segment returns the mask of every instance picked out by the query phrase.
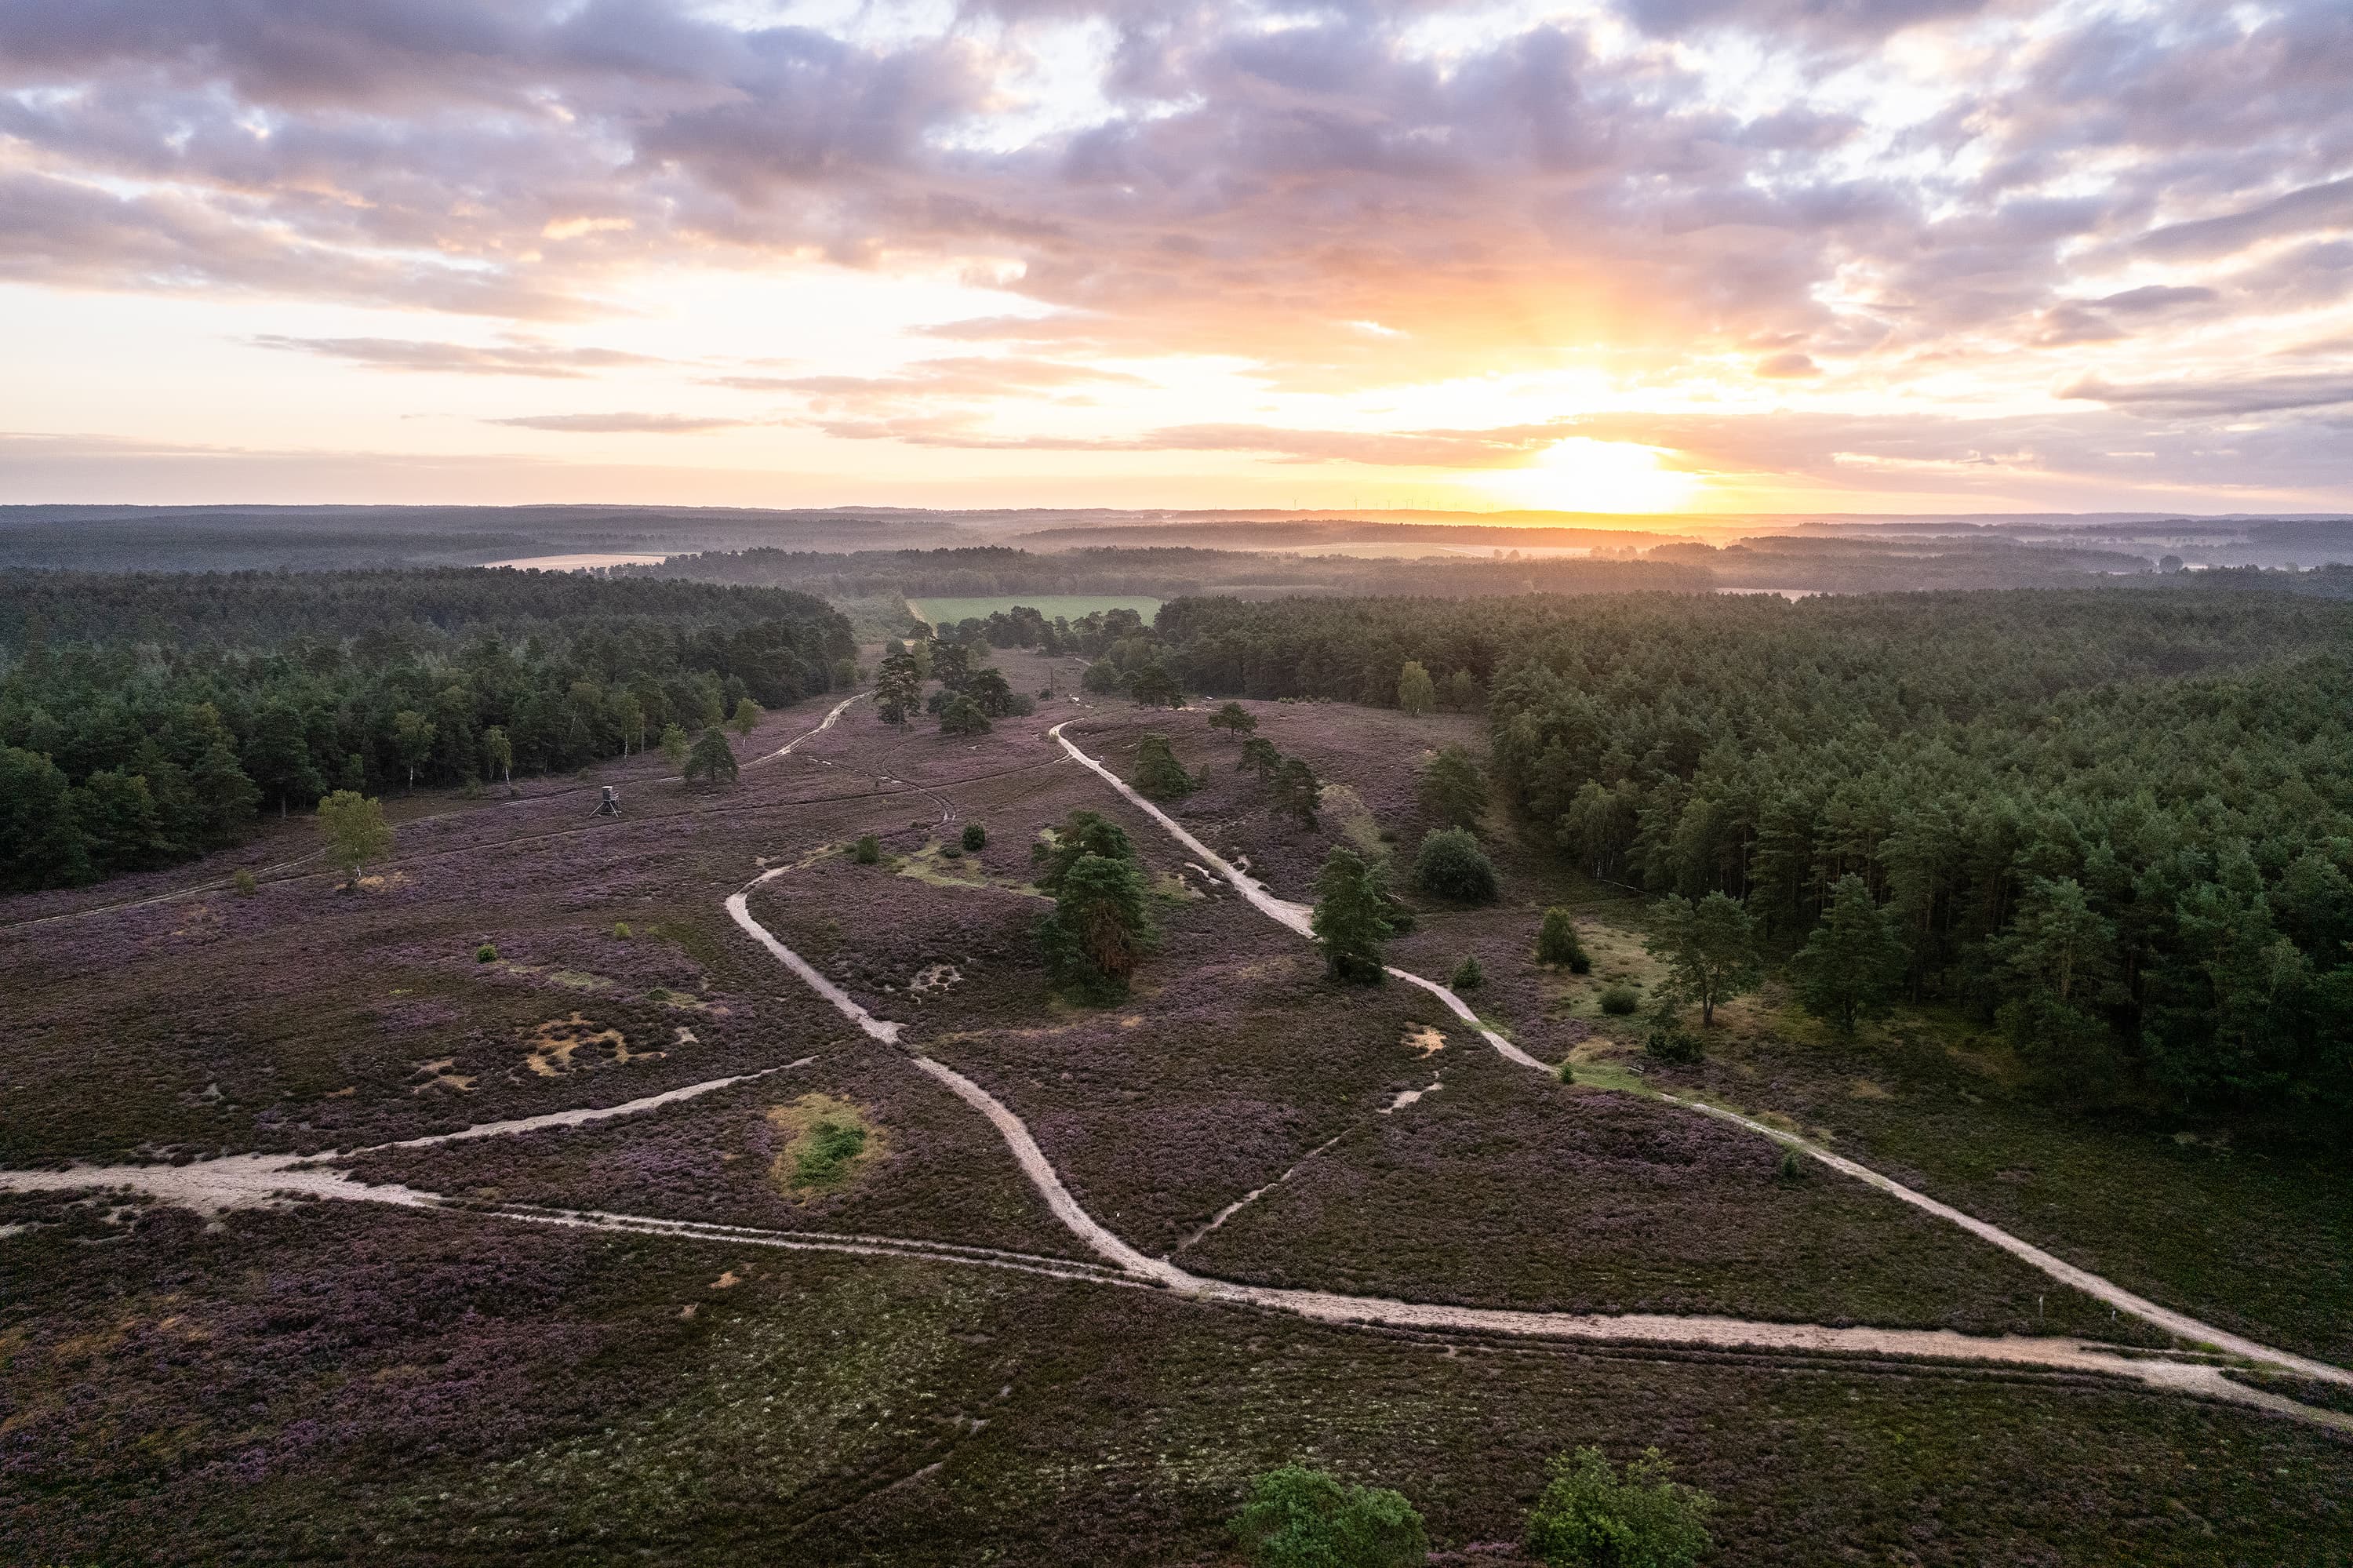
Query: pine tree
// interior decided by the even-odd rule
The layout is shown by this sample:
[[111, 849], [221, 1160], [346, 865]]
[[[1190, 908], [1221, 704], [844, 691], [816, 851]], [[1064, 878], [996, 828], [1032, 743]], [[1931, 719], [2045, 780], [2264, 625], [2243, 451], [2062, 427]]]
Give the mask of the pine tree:
[[1353, 983], [1377, 984], [1385, 978], [1379, 945], [1390, 936], [1385, 874], [1351, 849], [1342, 846], [1332, 849], [1317, 875], [1311, 930], [1325, 959], [1330, 977]]
[[1255, 717], [1237, 703], [1227, 702], [1208, 721], [1209, 727], [1228, 730], [1239, 736], [1246, 736], [1255, 732], [1259, 725]]
[[1273, 780], [1274, 808], [1278, 812], [1290, 815], [1304, 829], [1315, 826], [1322, 787], [1308, 765], [1298, 758], [1284, 758]]
[[762, 708], [747, 695], [738, 700], [728, 723], [740, 736], [748, 738], [757, 726], [763, 715]]
[[1646, 942], [1647, 951], [1669, 965], [1675, 991], [1701, 1006], [1703, 1026], [1712, 1025], [1715, 1006], [1754, 987], [1759, 975], [1753, 919], [1737, 902], [1716, 891], [1696, 904], [1675, 895], [1660, 901], [1651, 913], [1652, 934]]
[[1850, 873], [1833, 886], [1829, 911], [1788, 967], [1792, 987], [1801, 1004], [1810, 1012], [1832, 1023], [1843, 1035], [1852, 1036], [1859, 1020], [1885, 1011], [1897, 991], [1905, 957], [1887, 914], [1876, 906], [1862, 878]]
[[902, 649], [895, 649], [884, 656], [878, 668], [874, 692], [878, 714], [886, 724], [901, 726], [921, 706], [923, 678], [916, 655]]
[[1157, 734], [1146, 734], [1138, 742], [1136, 769], [1130, 781], [1140, 793], [1154, 800], [1178, 800], [1197, 789], [1197, 783], [1176, 758], [1166, 736]]
[[1056, 903], [1056, 910], [1038, 922], [1037, 936], [1058, 986], [1088, 1000], [1104, 1001], [1122, 996], [1137, 962], [1155, 943], [1146, 889], [1131, 841], [1122, 829], [1093, 811], [1073, 810], [1049, 841], [1033, 846], [1034, 882]]
[[713, 784], [736, 782], [739, 767], [723, 732], [715, 726], [705, 729], [693, 744], [684, 767], [683, 777], [690, 784], [701, 778]]
[[978, 704], [963, 693], [955, 693], [949, 695], [940, 711], [939, 730], [943, 735], [965, 736], [987, 733], [991, 727], [990, 721]]
[[1582, 943], [1570, 911], [1562, 906], [1546, 908], [1541, 922], [1536, 945], [1539, 962], [1567, 965], [1572, 974], [1585, 974], [1590, 971], [1591, 960]]
[[1443, 747], [1422, 769], [1418, 784], [1418, 798], [1423, 810], [1447, 827], [1475, 829], [1485, 811], [1489, 794], [1488, 778], [1468, 750], [1459, 745]]

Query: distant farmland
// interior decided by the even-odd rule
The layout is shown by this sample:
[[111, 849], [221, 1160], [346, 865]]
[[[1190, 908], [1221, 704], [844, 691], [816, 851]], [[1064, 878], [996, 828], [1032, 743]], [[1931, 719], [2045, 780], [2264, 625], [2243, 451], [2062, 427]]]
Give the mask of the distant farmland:
[[1022, 595], [978, 598], [929, 598], [907, 600], [916, 614], [934, 625], [954, 625], [966, 619], [985, 619], [993, 612], [1007, 611], [1018, 605], [1031, 607], [1050, 620], [1060, 617], [1075, 620], [1093, 611], [1124, 609], [1136, 610], [1149, 625], [1163, 600], [1148, 596], [1082, 594], [1065, 595]]

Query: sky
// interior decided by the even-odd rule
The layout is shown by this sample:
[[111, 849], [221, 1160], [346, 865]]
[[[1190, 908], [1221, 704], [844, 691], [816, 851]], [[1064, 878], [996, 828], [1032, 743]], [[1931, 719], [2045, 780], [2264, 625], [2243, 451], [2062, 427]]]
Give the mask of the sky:
[[791, 505], [1554, 508], [1600, 512], [2353, 511], [2353, 5], [1895, 0], [0, 0], [0, 502], [619, 502]]

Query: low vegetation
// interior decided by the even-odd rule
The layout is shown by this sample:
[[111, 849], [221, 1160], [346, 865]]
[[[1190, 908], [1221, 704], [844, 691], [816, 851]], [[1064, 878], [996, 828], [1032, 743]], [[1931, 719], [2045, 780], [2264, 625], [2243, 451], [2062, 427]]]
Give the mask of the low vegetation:
[[1672, 1480], [1673, 1466], [1654, 1446], [1617, 1472], [1600, 1449], [1588, 1446], [1553, 1462], [1550, 1478], [1529, 1516], [1525, 1542], [1529, 1552], [1550, 1568], [1692, 1568], [1715, 1543], [1704, 1523], [1715, 1505], [1713, 1497]]
[[1251, 1568], [1407, 1568], [1425, 1562], [1429, 1545], [1423, 1520], [1403, 1495], [1392, 1489], [1347, 1485], [1325, 1471], [1292, 1464], [1256, 1477], [1249, 1498], [1232, 1522], [1233, 1531]]

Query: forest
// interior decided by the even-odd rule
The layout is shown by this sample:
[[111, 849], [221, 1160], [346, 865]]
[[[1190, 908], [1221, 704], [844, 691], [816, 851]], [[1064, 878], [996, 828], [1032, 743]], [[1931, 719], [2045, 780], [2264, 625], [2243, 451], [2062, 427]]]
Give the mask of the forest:
[[1394, 705], [1404, 663], [1423, 665], [1441, 703], [1485, 707], [1495, 768], [1517, 807], [1582, 872], [1652, 894], [1736, 900], [1782, 958], [1807, 941], [1843, 878], [1856, 878], [1897, 953], [1903, 993], [2000, 1023], [2042, 1078], [2077, 1092], [2184, 1107], [2244, 1107], [2345, 1119], [2353, 1107], [2353, 606], [2292, 595], [2207, 590], [2024, 592], [1809, 599], [1624, 597], [1479, 602], [1186, 599], [1163, 607], [1155, 630], [1168, 666], [1188, 691]]
[[69, 884], [174, 862], [240, 841], [261, 812], [306, 808], [336, 788], [369, 792], [565, 769], [643, 747], [668, 726], [713, 726], [744, 700], [771, 708], [851, 683], [856, 649], [846, 620], [818, 599], [786, 591], [460, 568], [445, 570], [138, 575], [0, 573], [0, 888], [23, 889]]
[[1704, 591], [1712, 581], [1704, 568], [1676, 564], [1559, 557], [1525, 558], [1498, 546], [1494, 559], [1461, 557], [1434, 561], [1345, 556], [1282, 556], [1211, 548], [1089, 546], [1044, 555], [1001, 545], [945, 548], [829, 553], [764, 547], [674, 556], [658, 565], [616, 567], [614, 575], [791, 587], [829, 597], [989, 597], [1107, 593], [1172, 597], [1209, 593], [1417, 594], [1468, 597], [1535, 592]]

